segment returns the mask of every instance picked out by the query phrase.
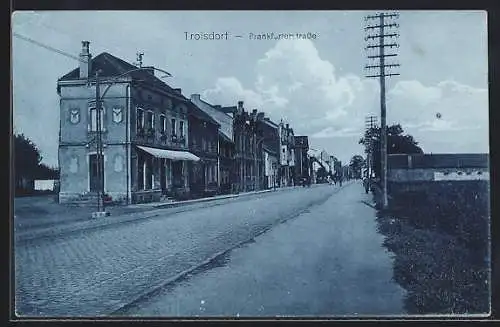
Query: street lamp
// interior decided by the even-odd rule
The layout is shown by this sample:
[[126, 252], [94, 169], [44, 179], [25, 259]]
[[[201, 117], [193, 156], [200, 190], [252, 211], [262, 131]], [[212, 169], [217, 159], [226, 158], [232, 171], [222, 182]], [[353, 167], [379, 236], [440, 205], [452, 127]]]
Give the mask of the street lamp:
[[[105, 216], [109, 216], [109, 213], [104, 210], [104, 203], [103, 199], [104, 193], [104, 173], [102, 137], [102, 128], [101, 105], [102, 100], [103, 101], [104, 97], [112, 85], [116, 84], [119, 80], [122, 77], [136, 71], [148, 70], [153, 69], [167, 74], [163, 77], [173, 76], [171, 74], [163, 70], [153, 67], [144, 68], [140, 67], [138, 68], [132, 69], [117, 76], [101, 81], [99, 77], [101, 70], [97, 70], [95, 74], [96, 93], [95, 97], [96, 105], [96, 118], [97, 136], [96, 140], [97, 160], [97, 173], [99, 184], [98, 182], [97, 211], [91, 215], [95, 218]], [[101, 96], [100, 94], [100, 82], [109, 83]]]

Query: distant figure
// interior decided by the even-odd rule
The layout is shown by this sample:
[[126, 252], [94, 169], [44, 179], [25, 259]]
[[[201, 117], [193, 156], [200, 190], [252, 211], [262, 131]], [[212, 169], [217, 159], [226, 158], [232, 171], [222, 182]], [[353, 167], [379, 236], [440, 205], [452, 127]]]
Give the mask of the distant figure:
[[368, 194], [370, 187], [370, 181], [368, 177], [365, 177], [363, 180], [363, 185], [365, 189], [365, 193]]

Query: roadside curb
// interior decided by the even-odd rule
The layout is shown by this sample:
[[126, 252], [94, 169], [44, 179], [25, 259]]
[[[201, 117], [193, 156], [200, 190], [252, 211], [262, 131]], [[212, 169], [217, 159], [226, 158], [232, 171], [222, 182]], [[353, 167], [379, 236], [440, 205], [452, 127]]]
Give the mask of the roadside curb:
[[237, 194], [233, 194], [213, 197], [204, 198], [191, 200], [181, 201], [154, 205], [153, 208], [166, 208], [182, 206], [192, 204], [198, 203], [209, 202], [233, 198], [243, 197], [258, 194], [271, 192], [274, 190], [270, 189], [265, 189], [267, 190], [256, 191]]
[[[137, 221], [157, 217], [164, 213], [161, 209], [179, 208], [204, 203], [235, 199], [266, 193], [274, 193], [284, 191], [297, 189], [297, 186], [272, 189], [268, 189], [260, 191], [248, 192], [237, 194], [233, 194], [221, 197], [215, 197], [192, 200], [182, 201], [151, 206], [144, 206], [144, 212], [134, 212], [108, 216], [100, 218], [91, 218], [59, 227], [54, 226], [41, 229], [34, 232], [14, 232], [15, 242], [23, 242], [36, 241], [53, 237], [64, 236], [71, 234], [113, 225]], [[179, 213], [178, 211], [171, 214]]]

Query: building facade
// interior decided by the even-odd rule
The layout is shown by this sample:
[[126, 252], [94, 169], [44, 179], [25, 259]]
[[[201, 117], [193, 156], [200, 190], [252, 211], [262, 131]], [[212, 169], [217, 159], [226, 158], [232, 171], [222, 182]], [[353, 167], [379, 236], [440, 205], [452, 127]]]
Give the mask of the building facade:
[[218, 156], [219, 186], [219, 194], [227, 194], [231, 193], [233, 188], [232, 177], [233, 160], [234, 144], [223, 132], [219, 130], [218, 135], [218, 143], [219, 147]]
[[280, 164], [278, 176], [279, 180], [280, 186], [291, 186], [295, 185], [296, 178], [295, 171], [295, 142], [293, 129], [287, 124], [280, 122], [278, 130], [279, 130], [280, 150]]
[[200, 94], [192, 94], [190, 98], [195, 105], [219, 124], [217, 149], [218, 147], [217, 167], [218, 175], [218, 193], [229, 193], [234, 192], [238, 189], [236, 176], [234, 175], [233, 162], [234, 148], [233, 123], [232, 110], [228, 110], [224, 111], [221, 106], [211, 104], [201, 99]]
[[299, 180], [304, 178], [308, 180], [310, 178], [309, 167], [309, 160], [308, 155], [309, 147], [308, 136], [294, 136], [295, 140], [295, 160], [296, 164], [295, 167], [295, 175]]
[[189, 148], [191, 152], [201, 159], [199, 161], [189, 163], [190, 194], [195, 197], [200, 197], [217, 194], [219, 190], [218, 175], [219, 175], [218, 166], [218, 150], [219, 124], [214, 119], [199, 108], [192, 101], [189, 110], [189, 126], [188, 130], [189, 140]]
[[[200, 159], [188, 151], [189, 138], [188, 133], [188, 112], [189, 100], [182, 96], [180, 89], [173, 89], [155, 76], [153, 67], [145, 67], [141, 69], [107, 53], [102, 53], [93, 59], [89, 49], [89, 42], [82, 42], [80, 66], [62, 77], [58, 81], [58, 93], [60, 97], [60, 124], [59, 147], [60, 185], [59, 202], [78, 202], [97, 195], [97, 191], [106, 193], [114, 202], [131, 203], [158, 201], [162, 195], [173, 195], [181, 193], [189, 193], [188, 172], [188, 162]], [[94, 77], [100, 71], [100, 92], [96, 96], [96, 85]], [[97, 142], [100, 138], [103, 151], [98, 151]], [[99, 116], [102, 124], [99, 131], [97, 126]], [[100, 116], [95, 108], [100, 106]]]
[[271, 188], [278, 187], [277, 178], [278, 174], [279, 162], [279, 152], [280, 146], [279, 129], [278, 131], [279, 126], [266, 117], [260, 120], [263, 138], [263, 148], [262, 148], [264, 156], [264, 181], [262, 187], [265, 188]]
[[[243, 108], [243, 101], [239, 101], [238, 106], [220, 107], [217, 109], [232, 116], [233, 135], [234, 145], [233, 159], [232, 166], [233, 192], [244, 192], [251, 191], [257, 188], [259, 183], [257, 175], [257, 166], [262, 164], [262, 155], [259, 155], [255, 150], [257, 138], [255, 125], [253, 121], [254, 117]], [[257, 114], [254, 110], [255, 118]]]

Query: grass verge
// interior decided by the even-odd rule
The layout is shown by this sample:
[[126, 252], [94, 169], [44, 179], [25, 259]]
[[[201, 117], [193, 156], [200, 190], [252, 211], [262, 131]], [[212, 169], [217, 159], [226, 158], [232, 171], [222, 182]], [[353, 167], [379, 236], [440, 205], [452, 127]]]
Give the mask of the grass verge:
[[489, 246], [489, 193], [484, 184], [479, 183], [473, 184], [434, 183], [420, 186], [417, 191], [392, 192], [390, 210], [378, 212], [378, 231], [385, 236], [384, 246], [394, 254], [394, 279], [407, 290], [405, 306], [409, 314], [482, 314], [490, 312], [490, 287], [488, 250]]

